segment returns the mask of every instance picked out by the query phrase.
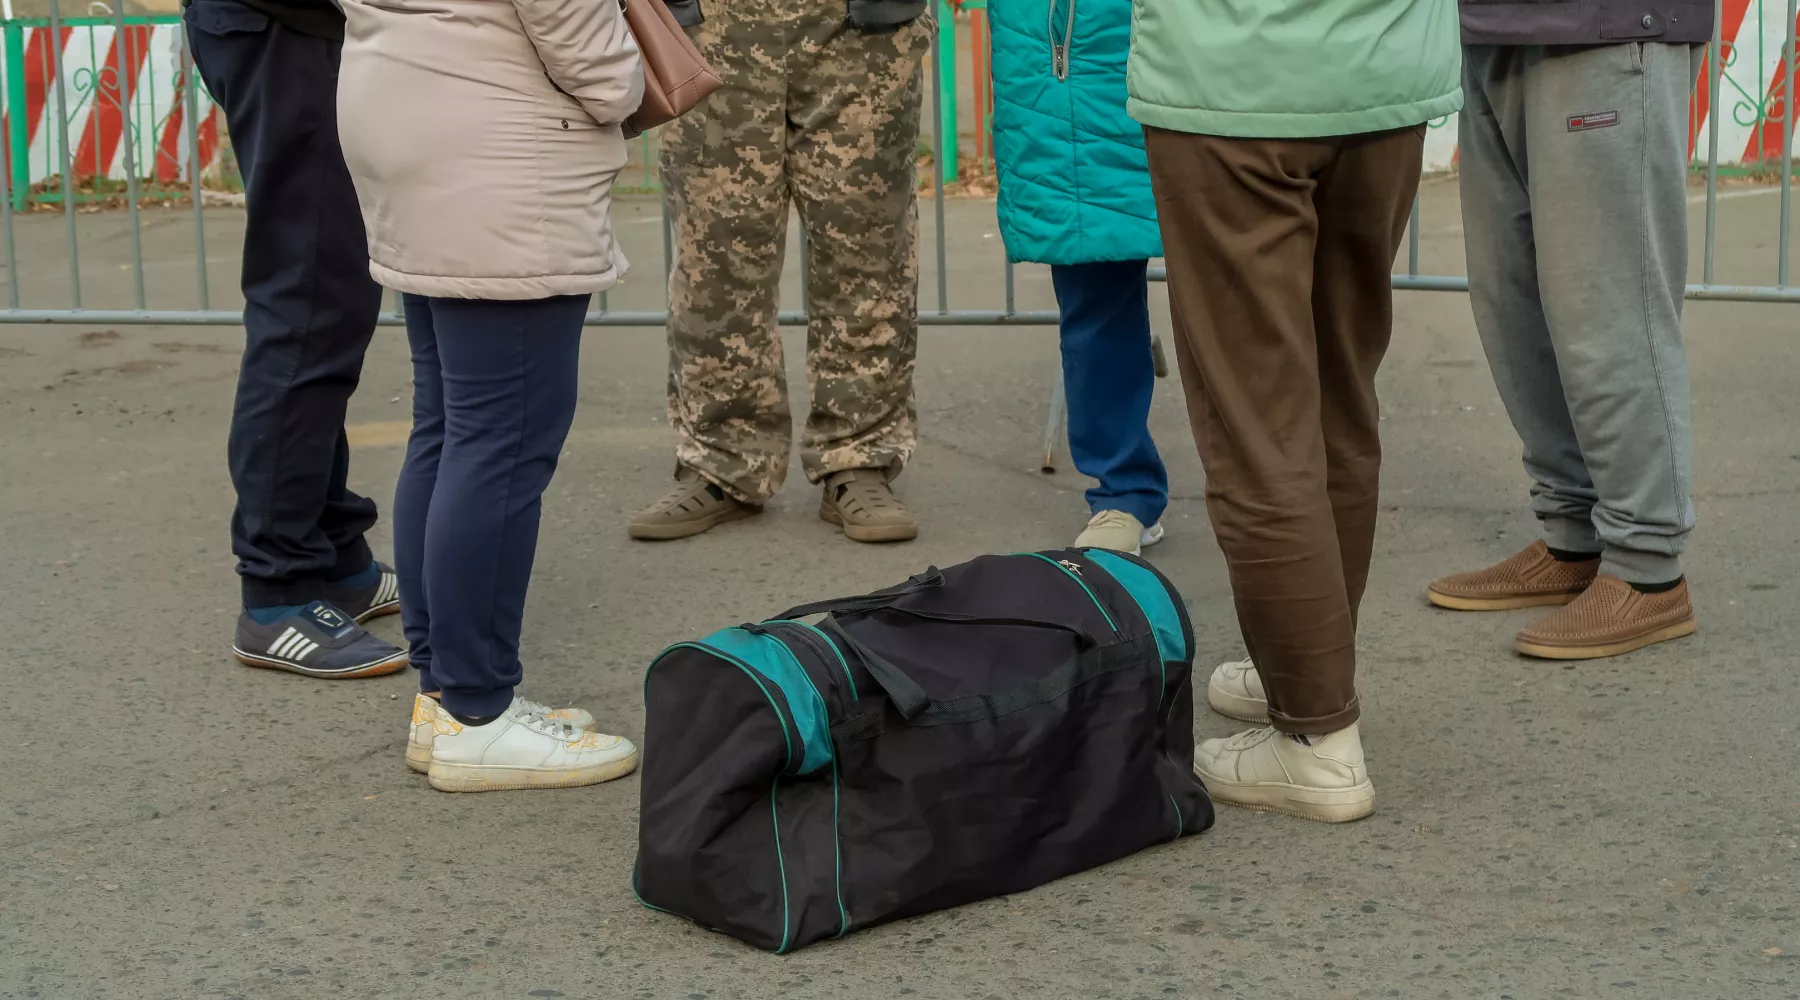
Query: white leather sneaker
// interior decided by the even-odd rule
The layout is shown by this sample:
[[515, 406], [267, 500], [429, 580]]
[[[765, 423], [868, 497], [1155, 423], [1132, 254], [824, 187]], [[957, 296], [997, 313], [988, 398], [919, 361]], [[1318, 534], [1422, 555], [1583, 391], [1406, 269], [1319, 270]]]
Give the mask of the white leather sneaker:
[[1333, 823], [1346, 822], [1366, 817], [1375, 811], [1375, 794], [1368, 774], [1357, 724], [1328, 735], [1311, 737], [1312, 745], [1304, 745], [1271, 728], [1250, 730], [1225, 739], [1206, 740], [1196, 749], [1194, 769], [1214, 801]]
[[1250, 659], [1221, 663], [1211, 675], [1207, 687], [1208, 704], [1217, 713], [1240, 721], [1267, 724], [1269, 720], [1267, 698], [1261, 679]]
[[532, 788], [580, 787], [623, 777], [636, 769], [639, 757], [636, 746], [621, 737], [596, 733], [546, 719], [524, 699], [516, 698], [504, 713], [483, 726], [462, 725], [445, 711], [438, 714], [427, 773], [431, 786], [442, 791], [471, 792]]
[[1075, 548], [1093, 547], [1139, 555], [1143, 548], [1161, 541], [1165, 534], [1163, 526], [1159, 523], [1147, 527], [1133, 515], [1120, 510], [1102, 510], [1095, 513], [1074, 543]]
[[[454, 719], [444, 712], [438, 701], [421, 693], [415, 695], [415, 699], [405, 756], [407, 767], [419, 773], [426, 773], [429, 768], [433, 738], [439, 730], [438, 718], [440, 714], [448, 721], [454, 724]], [[593, 716], [585, 710], [571, 707], [553, 709], [531, 700], [520, 698], [527, 709], [543, 716], [551, 722], [562, 723], [581, 730], [591, 730], [595, 724]]]

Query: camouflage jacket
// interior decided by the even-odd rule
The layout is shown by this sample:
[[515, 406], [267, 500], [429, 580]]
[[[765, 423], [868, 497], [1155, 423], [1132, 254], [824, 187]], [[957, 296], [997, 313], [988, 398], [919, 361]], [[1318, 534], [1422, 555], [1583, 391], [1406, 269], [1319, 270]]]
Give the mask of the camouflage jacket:
[[[924, 13], [927, 0], [846, 0], [846, 18], [860, 29], [877, 32], [892, 30], [916, 19]], [[698, 26], [704, 19], [700, 0], [667, 0], [667, 6], [678, 22], [685, 27]]]

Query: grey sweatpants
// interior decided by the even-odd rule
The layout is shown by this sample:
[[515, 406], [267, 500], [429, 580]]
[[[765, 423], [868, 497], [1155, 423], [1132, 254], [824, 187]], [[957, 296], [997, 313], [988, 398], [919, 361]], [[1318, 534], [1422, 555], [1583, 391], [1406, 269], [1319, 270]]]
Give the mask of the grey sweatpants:
[[1689, 89], [1701, 61], [1699, 46], [1627, 43], [1597, 47], [1467, 46], [1464, 64], [1465, 107], [1460, 117], [1460, 184], [1473, 315], [1500, 394], [1524, 447], [1524, 464], [1533, 481], [1531, 505], [1552, 548], [1605, 554], [1601, 570], [1633, 583], [1673, 581], [1681, 572], [1679, 557], [1692, 526], [1689, 378], [1680, 324], [1687, 257], [1685, 194]]

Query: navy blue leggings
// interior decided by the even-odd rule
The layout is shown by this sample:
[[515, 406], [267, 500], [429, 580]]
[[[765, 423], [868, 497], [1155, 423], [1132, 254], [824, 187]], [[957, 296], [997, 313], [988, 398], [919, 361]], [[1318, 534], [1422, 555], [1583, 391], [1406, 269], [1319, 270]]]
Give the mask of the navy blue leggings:
[[1162, 517], [1168, 501], [1167, 473], [1147, 426], [1154, 386], [1152, 339], [1147, 300], [1146, 260], [1053, 266], [1050, 270], [1060, 309], [1060, 342], [1067, 402], [1070, 453], [1078, 471], [1099, 481], [1086, 495], [1092, 512], [1114, 509], [1133, 515], [1148, 527]]
[[404, 630], [423, 691], [441, 691], [445, 706], [459, 715], [486, 717], [505, 711], [522, 676], [518, 652], [523, 611], [537, 543], [542, 495], [553, 475], [576, 409], [580, 336], [588, 297], [570, 296], [530, 301], [458, 300], [407, 295], [404, 305], [414, 371], [414, 424], [394, 501], [395, 557], [400, 586]]

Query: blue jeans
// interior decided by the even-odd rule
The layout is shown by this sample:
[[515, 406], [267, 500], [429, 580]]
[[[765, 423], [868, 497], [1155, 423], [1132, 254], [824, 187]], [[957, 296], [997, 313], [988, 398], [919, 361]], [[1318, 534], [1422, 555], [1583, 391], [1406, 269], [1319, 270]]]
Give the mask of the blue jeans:
[[1060, 345], [1067, 405], [1070, 453], [1077, 470], [1099, 482], [1086, 495], [1092, 512], [1112, 509], [1129, 513], [1147, 526], [1157, 523], [1166, 509], [1168, 496], [1167, 474], [1147, 425], [1155, 378], [1147, 300], [1146, 260], [1052, 266], [1051, 274], [1060, 309]]
[[531, 301], [485, 301], [407, 296], [405, 313], [414, 371], [414, 424], [394, 501], [395, 559], [400, 587], [403, 627], [423, 691], [441, 691], [444, 705], [458, 715], [486, 717], [504, 712], [522, 675], [518, 650], [526, 595], [535, 555], [543, 493], [552, 478], [575, 412], [580, 338], [588, 296], [569, 296]]

